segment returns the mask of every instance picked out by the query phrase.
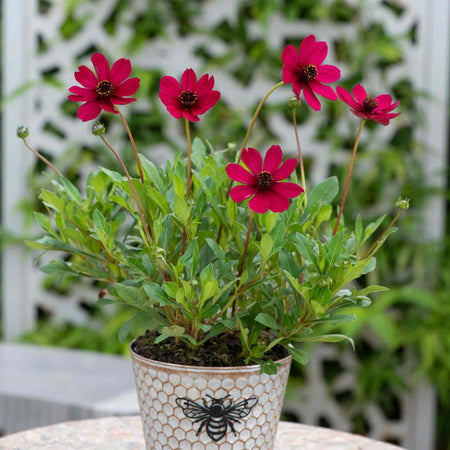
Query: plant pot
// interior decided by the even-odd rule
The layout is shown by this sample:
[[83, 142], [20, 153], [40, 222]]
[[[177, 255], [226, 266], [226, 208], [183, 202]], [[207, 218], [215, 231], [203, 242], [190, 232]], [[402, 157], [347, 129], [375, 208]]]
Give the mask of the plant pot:
[[281, 364], [276, 375], [259, 374], [259, 365], [233, 367], [203, 367], [180, 365], [161, 362], [141, 357], [132, 350], [130, 345], [133, 366], [147, 450], [228, 450], [259, 449], [269, 450], [273, 448], [291, 362], [290, 356], [276, 362]]

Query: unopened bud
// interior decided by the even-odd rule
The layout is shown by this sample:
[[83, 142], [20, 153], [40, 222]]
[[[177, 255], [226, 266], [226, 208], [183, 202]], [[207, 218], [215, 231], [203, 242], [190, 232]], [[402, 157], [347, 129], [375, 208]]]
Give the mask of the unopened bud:
[[96, 123], [92, 128], [92, 134], [95, 136], [102, 136], [105, 132], [105, 126], [101, 123]]
[[19, 126], [16, 133], [18, 138], [22, 138], [21, 139], [25, 138], [29, 136], [29, 132], [28, 128], [23, 126]]
[[294, 108], [299, 107], [301, 103], [300, 100], [295, 97], [291, 97], [288, 102], [289, 106], [289, 107]]
[[227, 149], [230, 151], [234, 151], [236, 148], [236, 143], [233, 142], [229, 142], [227, 145]]
[[402, 209], [408, 209], [409, 207], [409, 202], [410, 200], [408, 198], [402, 199], [400, 196], [394, 205]]

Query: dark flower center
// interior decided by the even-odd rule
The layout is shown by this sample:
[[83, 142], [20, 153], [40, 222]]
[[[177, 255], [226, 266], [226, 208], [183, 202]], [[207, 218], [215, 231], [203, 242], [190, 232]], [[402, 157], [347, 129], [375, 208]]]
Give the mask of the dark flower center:
[[184, 105], [189, 107], [196, 103], [198, 97], [196, 92], [193, 92], [189, 90], [185, 91], [181, 91], [183, 92], [179, 95], [179, 101]]
[[365, 112], [370, 113], [378, 106], [378, 102], [376, 98], [372, 97], [367, 97], [362, 101], [363, 107]]
[[257, 185], [259, 190], [262, 191], [267, 191], [270, 189], [274, 182], [273, 177], [271, 173], [266, 171], [263, 171], [257, 174]]
[[111, 95], [113, 91], [113, 87], [110, 81], [106, 80], [103, 80], [98, 83], [95, 91], [101, 98], [105, 98], [110, 96]]
[[299, 74], [299, 78], [303, 81], [312, 81], [317, 77], [318, 73], [317, 67], [311, 64], [309, 64], [304, 67], [300, 68]]

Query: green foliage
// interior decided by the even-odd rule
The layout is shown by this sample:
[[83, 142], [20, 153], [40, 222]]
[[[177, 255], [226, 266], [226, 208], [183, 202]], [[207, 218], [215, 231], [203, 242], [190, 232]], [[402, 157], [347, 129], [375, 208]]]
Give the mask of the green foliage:
[[[157, 327], [159, 331], [158, 343], [172, 336], [196, 347], [210, 338], [234, 328], [239, 328], [245, 362], [261, 361], [265, 353], [278, 344], [286, 347], [297, 361], [306, 362], [305, 354], [291, 344], [313, 341], [334, 342], [347, 339], [344, 335], [313, 333], [313, 327], [325, 323], [335, 324], [354, 320], [354, 315], [342, 313], [346, 308], [371, 304], [366, 294], [382, 289], [378, 285], [361, 290], [345, 288], [349, 283], [374, 269], [374, 257], [362, 255], [361, 248], [384, 218], [364, 230], [359, 221], [358, 236], [342, 227], [337, 236], [331, 236], [331, 204], [338, 192], [338, 182], [334, 176], [313, 188], [307, 201], [301, 196], [282, 214], [257, 215], [242, 270], [239, 270], [249, 217], [248, 207], [230, 204], [227, 199], [226, 152], [215, 152], [197, 138], [192, 145], [192, 192], [189, 199], [185, 198], [186, 160], [180, 152], [162, 168], [158, 169], [144, 157], [140, 156], [145, 172], [144, 183], [133, 180], [138, 202], [142, 206], [143, 217], [136, 213], [135, 199], [127, 180], [115, 171], [103, 168], [88, 177], [84, 195], [63, 176], [53, 181], [53, 190], [42, 189], [40, 197], [51, 217], [36, 212], [36, 219], [47, 235], [27, 244], [34, 249], [65, 252], [74, 256], [70, 260], [56, 259], [41, 268], [46, 273], [62, 277], [88, 277], [108, 285], [108, 296], [100, 300], [102, 304], [126, 305], [147, 318], [150, 327]], [[119, 332], [120, 341], [125, 342], [135, 316], [127, 317]], [[261, 369], [273, 372], [274, 366], [266, 362]], [[222, 227], [221, 239], [217, 242], [218, 230]]]

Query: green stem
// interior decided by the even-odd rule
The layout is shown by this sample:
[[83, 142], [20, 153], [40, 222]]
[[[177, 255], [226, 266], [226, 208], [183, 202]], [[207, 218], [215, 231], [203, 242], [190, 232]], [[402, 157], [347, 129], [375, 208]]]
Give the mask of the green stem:
[[125, 117], [124, 116], [117, 106], [113, 107], [118, 113], [124, 125], [126, 130], [133, 149], [135, 157], [137, 162], [139, 173], [141, 179], [141, 183], [144, 183], [144, 179], [143, 172], [140, 160], [134, 139], [128, 124]]
[[[191, 179], [191, 159], [192, 147], [190, 134], [189, 121], [185, 118], [185, 127], [187, 142], [188, 149], [187, 158], [187, 162], [186, 185], [186, 200], [189, 199]], [[187, 232], [186, 227], [183, 227], [182, 241], [182, 245], [181, 254], [184, 254], [185, 250]]]
[[59, 176], [63, 177], [62, 173], [49, 161], [42, 155], [38, 152], [33, 149], [27, 142], [25, 138], [22, 138], [23, 141], [26, 147], [36, 156], [40, 159], [47, 165], [55, 171]]
[[355, 142], [353, 149], [352, 157], [347, 178], [344, 192], [342, 200], [340, 207], [338, 216], [333, 233], [333, 236], [335, 236], [337, 232], [341, 217], [344, 207], [347, 196], [355, 158], [358, 145], [366, 120], [367, 119], [363, 119], [360, 126]]
[[141, 207], [140, 203], [138, 200], [137, 196], [132, 180], [126, 167], [123, 161], [119, 155], [104, 137], [100, 136], [102, 140], [105, 144], [111, 151], [119, 162], [127, 178], [139, 214], [141, 219], [143, 228], [147, 236], [149, 243], [153, 241], [149, 230], [147, 226]]
[[[246, 134], [244, 141], [239, 152], [237, 163], [238, 165], [240, 162], [242, 153], [246, 146], [250, 135], [252, 131], [257, 118], [264, 104], [268, 98], [275, 90], [284, 85], [283, 80], [269, 90], [260, 102], [255, 112], [249, 127]], [[228, 200], [229, 196], [232, 186], [233, 180], [230, 180], [226, 195], [226, 201]], [[222, 223], [219, 227], [218, 235], [216, 241], [218, 244], [220, 241], [221, 235], [223, 227]]]
[[293, 107], [293, 122], [296, 141], [298, 151], [299, 163], [300, 163], [301, 175], [302, 186], [304, 190], [304, 193], [305, 205], [306, 207], [307, 200], [306, 185], [304, 167], [299, 138], [297, 126], [296, 115], [296, 109], [297, 108]]
[[376, 240], [370, 247], [366, 252], [361, 259], [365, 259], [370, 256], [371, 258], [376, 252], [376, 251], [371, 255], [372, 250], [375, 248], [378, 243], [384, 236], [387, 232], [395, 223], [398, 219], [403, 209], [399, 209], [399, 210], [394, 218], [388, 226]]

